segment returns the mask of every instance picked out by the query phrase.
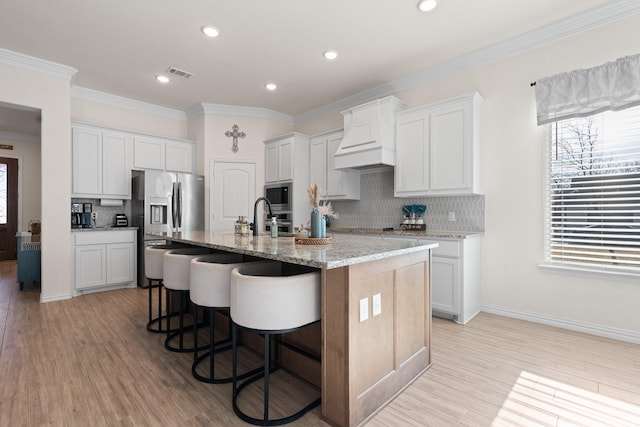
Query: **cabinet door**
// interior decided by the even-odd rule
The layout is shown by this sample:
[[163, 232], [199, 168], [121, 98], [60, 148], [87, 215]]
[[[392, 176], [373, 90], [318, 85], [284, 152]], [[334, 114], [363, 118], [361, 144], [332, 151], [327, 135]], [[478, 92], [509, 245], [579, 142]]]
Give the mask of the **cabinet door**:
[[103, 185], [102, 192], [104, 196], [111, 196], [129, 199], [131, 198], [131, 184], [130, 137], [124, 134], [104, 132], [103, 135], [102, 145], [103, 169]]
[[289, 140], [278, 142], [278, 180], [282, 181], [287, 180], [293, 180], [293, 166], [294, 162], [293, 153], [294, 148], [293, 145], [293, 139]]
[[455, 315], [459, 315], [460, 311], [459, 301], [460, 281], [460, 263], [459, 259], [455, 259], [432, 256], [432, 306], [433, 310]]
[[106, 284], [106, 245], [87, 245], [85, 246], [76, 246], [75, 253], [75, 276], [76, 289], [85, 289], [102, 286]]
[[169, 171], [192, 173], [193, 171], [193, 165], [194, 155], [193, 144], [187, 142], [171, 141], [166, 141], [166, 170]]
[[134, 140], [134, 167], [138, 169], [155, 169], [164, 170], [165, 166], [165, 141], [157, 138], [145, 137], [136, 137]]
[[329, 194], [329, 191], [327, 181], [327, 138], [313, 139], [310, 144], [309, 175], [309, 184], [317, 184], [325, 194]]
[[394, 185], [396, 196], [400, 196], [406, 192], [425, 192], [429, 190], [429, 170], [428, 166], [429, 142], [429, 115], [426, 111], [424, 114], [398, 119], [396, 126], [396, 160]]
[[470, 174], [471, 170], [471, 114], [469, 102], [460, 102], [431, 111], [429, 178], [431, 191], [436, 192], [471, 190]]
[[265, 146], [265, 179], [266, 183], [278, 181], [278, 143], [273, 143]]
[[110, 285], [114, 284], [127, 283], [134, 281], [134, 259], [135, 261], [134, 246], [132, 243], [122, 243], [120, 244], [111, 244], [106, 246], [106, 257], [107, 261], [106, 268], [106, 283]]
[[82, 128], [74, 128], [72, 132], [72, 193], [83, 195], [100, 195], [102, 192], [102, 132], [98, 130]]

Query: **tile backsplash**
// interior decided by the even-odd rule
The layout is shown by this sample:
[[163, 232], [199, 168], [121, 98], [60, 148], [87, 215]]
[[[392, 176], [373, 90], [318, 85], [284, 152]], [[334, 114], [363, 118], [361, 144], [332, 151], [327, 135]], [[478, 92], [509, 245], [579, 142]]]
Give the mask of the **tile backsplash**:
[[[331, 225], [343, 227], [355, 227], [376, 228], [393, 227], [398, 228], [403, 219], [402, 205], [425, 204], [427, 208], [424, 218], [427, 230], [483, 232], [485, 221], [485, 195], [449, 196], [407, 198], [394, 198], [394, 174], [392, 170], [380, 172], [364, 173], [361, 176], [361, 199], [357, 201], [332, 201], [333, 210], [338, 213], [338, 218], [331, 219]], [[449, 212], [455, 212], [456, 222], [448, 221]]]

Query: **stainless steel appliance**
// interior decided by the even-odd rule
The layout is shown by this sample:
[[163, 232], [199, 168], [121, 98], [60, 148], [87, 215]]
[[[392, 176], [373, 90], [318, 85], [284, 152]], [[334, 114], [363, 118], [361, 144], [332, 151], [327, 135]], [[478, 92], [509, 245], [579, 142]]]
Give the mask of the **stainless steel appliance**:
[[[285, 212], [274, 212], [273, 213], [276, 217], [276, 221], [278, 225], [278, 231], [280, 232], [289, 233], [293, 232], [292, 219], [291, 213]], [[271, 226], [271, 218], [269, 218], [268, 212], [264, 212], [264, 217], [265, 231], [270, 232]]]
[[73, 229], [77, 229], [82, 227], [82, 212], [83, 208], [81, 203], [72, 203], [71, 206], [71, 228]]
[[83, 203], [83, 210], [81, 223], [81, 227], [84, 228], [92, 228], [92, 203]]
[[265, 185], [264, 195], [269, 201], [274, 212], [279, 211], [292, 212], [292, 205], [293, 183], [290, 181], [281, 183]]
[[128, 227], [128, 220], [126, 215], [124, 214], [116, 214], [115, 221], [115, 226], [118, 227]]
[[198, 230], [204, 230], [204, 177], [190, 174], [161, 172], [148, 170], [141, 172], [134, 172], [132, 178], [131, 225], [138, 228], [138, 247], [137, 256], [138, 286], [146, 287], [144, 271], [144, 249], [147, 245], [164, 243], [164, 241], [146, 235], [150, 232], [164, 232]]

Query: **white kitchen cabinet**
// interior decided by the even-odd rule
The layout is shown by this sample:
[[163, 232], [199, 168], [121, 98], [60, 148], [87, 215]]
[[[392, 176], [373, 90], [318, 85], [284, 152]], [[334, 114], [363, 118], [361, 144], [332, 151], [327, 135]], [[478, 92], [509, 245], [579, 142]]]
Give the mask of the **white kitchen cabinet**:
[[437, 242], [438, 246], [432, 250], [431, 276], [432, 302], [432, 313], [436, 316], [450, 318], [461, 324], [465, 324], [481, 311], [480, 242], [480, 236], [476, 235], [459, 238], [438, 239], [432, 238], [420, 238], [405, 236], [396, 236], [384, 234], [383, 238], [432, 244]]
[[194, 148], [193, 143], [186, 141], [169, 139], [150, 136], [136, 135], [134, 139], [134, 163], [133, 165], [135, 169], [151, 169], [178, 172], [193, 173], [194, 167]]
[[323, 191], [325, 199], [334, 200], [360, 200], [360, 175], [359, 171], [351, 169], [335, 169], [334, 155], [343, 137], [343, 132], [339, 131], [316, 136], [311, 139], [310, 146], [309, 171], [310, 176], [309, 183], [317, 183]]
[[407, 197], [445, 195], [478, 194], [482, 192], [480, 169], [479, 115], [482, 98], [478, 93], [472, 93], [467, 95], [402, 111], [396, 114], [396, 160], [394, 182], [394, 196], [399, 197]]
[[268, 183], [293, 180], [297, 169], [305, 168], [308, 163], [309, 147], [309, 138], [303, 134], [293, 133], [281, 137], [265, 141], [265, 182]]
[[72, 197], [83, 197], [131, 199], [131, 168], [130, 151], [131, 137], [126, 133], [88, 126], [74, 125], [72, 129]]
[[432, 251], [432, 310], [434, 315], [453, 318], [457, 323], [465, 324], [481, 311], [480, 236], [470, 236], [462, 239], [418, 239], [431, 243], [436, 243], [440, 245]]
[[293, 180], [297, 182], [298, 178], [306, 176], [305, 192], [308, 184], [309, 139], [308, 136], [297, 133], [291, 133], [280, 137], [264, 141], [265, 147], [265, 182], [268, 183]]
[[113, 231], [87, 231], [74, 233], [75, 290], [80, 293], [87, 290], [99, 288], [111, 289], [115, 287], [132, 287], [136, 285], [136, 258], [135, 254], [136, 246], [136, 230], [115, 230]]

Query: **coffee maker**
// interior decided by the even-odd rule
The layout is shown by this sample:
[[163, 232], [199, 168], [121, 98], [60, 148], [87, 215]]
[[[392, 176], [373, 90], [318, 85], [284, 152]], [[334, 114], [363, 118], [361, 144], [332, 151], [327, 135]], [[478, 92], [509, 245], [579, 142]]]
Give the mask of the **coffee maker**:
[[92, 228], [92, 203], [83, 203], [82, 224], [82, 228]]
[[83, 207], [81, 203], [72, 203], [71, 206], [71, 228], [74, 229], [82, 228], [82, 217]]

